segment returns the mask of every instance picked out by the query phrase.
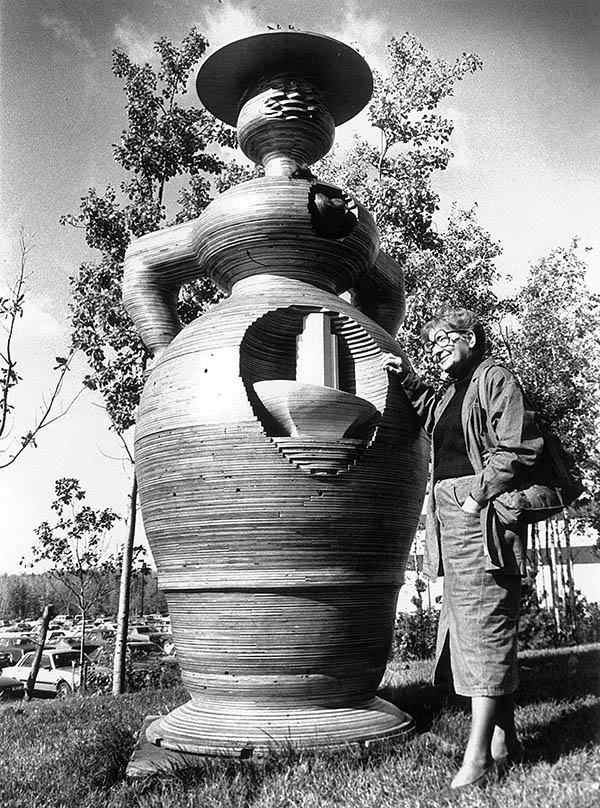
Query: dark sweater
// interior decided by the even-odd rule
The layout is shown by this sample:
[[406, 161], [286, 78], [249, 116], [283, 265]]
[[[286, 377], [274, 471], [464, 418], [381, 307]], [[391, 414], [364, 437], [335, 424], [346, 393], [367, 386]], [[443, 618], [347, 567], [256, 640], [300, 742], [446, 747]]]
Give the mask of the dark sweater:
[[433, 433], [434, 449], [434, 462], [433, 477], [434, 481], [470, 475], [474, 475], [475, 471], [468, 457], [461, 419], [463, 401], [474, 371], [479, 361], [469, 364], [467, 375], [454, 381], [454, 394], [438, 421]]

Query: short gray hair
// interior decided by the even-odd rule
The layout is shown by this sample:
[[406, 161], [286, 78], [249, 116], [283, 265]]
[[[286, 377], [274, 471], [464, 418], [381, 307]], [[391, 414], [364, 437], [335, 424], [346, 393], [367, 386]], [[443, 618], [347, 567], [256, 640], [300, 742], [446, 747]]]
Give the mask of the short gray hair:
[[472, 331], [476, 338], [475, 350], [484, 350], [487, 342], [484, 328], [475, 312], [465, 308], [446, 305], [438, 309], [433, 316], [422, 328], [420, 334], [422, 340], [426, 342], [431, 331], [443, 330], [456, 331]]

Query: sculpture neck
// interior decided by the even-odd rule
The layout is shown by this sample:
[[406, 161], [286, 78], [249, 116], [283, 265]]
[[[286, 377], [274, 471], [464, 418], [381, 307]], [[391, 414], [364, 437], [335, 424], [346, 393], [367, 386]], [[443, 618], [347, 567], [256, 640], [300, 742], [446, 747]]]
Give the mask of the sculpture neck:
[[290, 176], [300, 169], [299, 165], [291, 156], [279, 155], [272, 155], [265, 160], [264, 165], [265, 176], [271, 177], [280, 176]]
[[312, 288], [321, 290], [338, 296], [334, 281], [316, 270], [309, 283], [305, 277], [302, 281], [297, 278], [274, 274], [262, 273], [243, 278], [233, 284], [231, 291], [231, 295], [241, 296], [254, 294], [258, 292], [262, 294], [268, 292], [276, 296], [286, 288], [291, 295], [298, 295]]
[[237, 122], [237, 132], [240, 149], [254, 162], [265, 167], [266, 173], [272, 176], [293, 174], [297, 169], [310, 165], [323, 157], [330, 149], [334, 142], [335, 122], [320, 92], [307, 80], [284, 74], [279, 74], [262, 79], [249, 88], [242, 100]]

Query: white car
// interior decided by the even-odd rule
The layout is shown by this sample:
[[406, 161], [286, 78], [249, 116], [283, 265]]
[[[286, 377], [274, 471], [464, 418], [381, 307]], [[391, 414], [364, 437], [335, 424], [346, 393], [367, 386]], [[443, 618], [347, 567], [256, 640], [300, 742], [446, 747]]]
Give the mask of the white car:
[[[34, 693], [65, 697], [78, 688], [81, 680], [78, 650], [45, 649], [42, 653], [40, 665], [34, 689]], [[28, 652], [21, 658], [17, 664], [3, 670], [3, 675], [13, 677], [26, 684], [30, 675], [35, 655], [35, 652]]]

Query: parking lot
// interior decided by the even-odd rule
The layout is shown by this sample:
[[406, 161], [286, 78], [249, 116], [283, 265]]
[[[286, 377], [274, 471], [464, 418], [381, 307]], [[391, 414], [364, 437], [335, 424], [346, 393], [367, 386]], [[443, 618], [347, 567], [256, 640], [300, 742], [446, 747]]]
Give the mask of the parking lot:
[[[89, 688], [93, 691], [107, 691], [111, 687], [117, 625], [113, 618], [102, 616], [86, 623], [86, 630], [82, 633], [82, 622], [76, 616], [58, 615], [49, 622], [32, 696], [37, 697], [63, 698]], [[178, 681], [179, 672], [168, 616], [149, 615], [141, 619], [132, 621], [129, 627], [126, 650], [126, 673], [134, 689], [157, 682], [162, 684], [165, 672], [168, 680]], [[0, 622], [0, 700], [5, 701], [23, 698], [41, 640], [42, 619]]]

